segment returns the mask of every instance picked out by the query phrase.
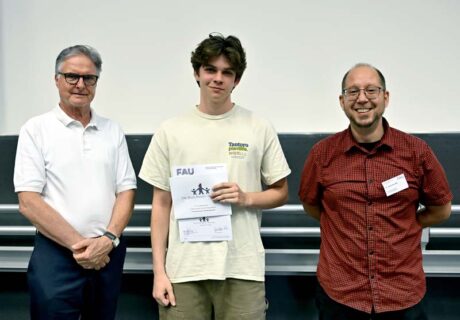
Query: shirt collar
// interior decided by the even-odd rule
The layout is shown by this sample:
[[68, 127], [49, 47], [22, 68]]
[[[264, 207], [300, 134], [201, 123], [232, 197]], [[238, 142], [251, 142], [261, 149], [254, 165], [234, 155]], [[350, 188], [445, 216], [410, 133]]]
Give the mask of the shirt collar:
[[[384, 130], [384, 134], [381, 139], [379, 144], [377, 145], [375, 149], [386, 147], [393, 149], [394, 145], [394, 138], [391, 129], [387, 120], [383, 116], [382, 121]], [[343, 152], [347, 152], [354, 148], [361, 149], [358, 142], [354, 138], [351, 131], [351, 127], [349, 126], [345, 133], [343, 147], [344, 145]]]
[[[72, 118], [63, 111], [59, 105], [55, 107], [53, 111], [59, 121], [67, 127], [68, 125], [72, 123], [77, 122], [78, 121]], [[93, 108], [91, 108], [91, 117], [90, 121], [87, 126], [87, 128], [90, 127], [94, 127], [92, 128], [98, 129], [99, 117], [95, 112]]]

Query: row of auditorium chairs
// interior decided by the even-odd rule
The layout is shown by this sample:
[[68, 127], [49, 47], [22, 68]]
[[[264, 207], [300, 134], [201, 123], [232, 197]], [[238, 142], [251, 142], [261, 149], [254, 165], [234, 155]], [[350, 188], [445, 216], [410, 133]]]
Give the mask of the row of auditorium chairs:
[[[320, 232], [318, 223], [304, 213], [296, 195], [299, 178], [305, 158], [312, 145], [329, 134], [279, 134], [281, 143], [292, 172], [288, 179], [290, 194], [288, 204], [278, 208], [264, 211], [263, 215], [261, 233], [266, 250], [266, 275], [284, 275], [315, 274], [319, 254]], [[419, 134], [419, 136], [429, 143], [445, 168], [454, 196], [453, 214], [449, 220], [441, 225], [427, 229], [423, 232], [422, 243], [425, 270], [428, 276], [460, 276], [460, 207], [458, 200], [460, 196], [460, 134], [452, 133], [444, 134]], [[17, 136], [0, 136], [0, 167], [3, 171], [0, 177], [0, 272], [25, 272], [33, 246], [34, 228], [18, 211], [17, 197], [14, 192], [12, 181], [17, 140]], [[124, 269], [126, 273], [152, 273], [150, 239], [150, 216], [152, 188], [139, 179], [134, 215], [124, 233], [128, 243], [128, 251]], [[139, 172], [143, 157], [152, 135], [128, 135], [127, 140], [131, 158], [136, 172]]]

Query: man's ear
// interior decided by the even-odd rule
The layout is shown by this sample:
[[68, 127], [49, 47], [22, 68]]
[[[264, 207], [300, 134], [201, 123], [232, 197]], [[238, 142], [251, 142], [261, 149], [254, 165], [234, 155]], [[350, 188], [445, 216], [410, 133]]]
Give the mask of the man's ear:
[[239, 79], [235, 80], [235, 81], [232, 91], [236, 88], [239, 83], [241, 79], [240, 77]]
[[198, 86], [200, 87], [200, 80], [199, 82], [200, 78], [198, 73], [197, 75], [197, 73], [194, 69], [193, 74], [195, 79]]
[[340, 105], [342, 109], [343, 111], [344, 109], [344, 99], [343, 95], [340, 95], [339, 98]]
[[387, 91], [384, 92], [384, 97], [385, 109], [386, 109], [389, 103], [390, 93]]

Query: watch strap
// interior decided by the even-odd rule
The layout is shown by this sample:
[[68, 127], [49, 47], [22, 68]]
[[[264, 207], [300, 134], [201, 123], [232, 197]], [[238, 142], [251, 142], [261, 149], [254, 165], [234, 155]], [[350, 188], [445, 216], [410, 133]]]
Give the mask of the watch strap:
[[119, 242], [119, 238], [114, 234], [108, 231], [105, 231], [103, 235], [104, 236], [108, 237], [112, 242], [113, 246], [116, 248], [118, 246]]

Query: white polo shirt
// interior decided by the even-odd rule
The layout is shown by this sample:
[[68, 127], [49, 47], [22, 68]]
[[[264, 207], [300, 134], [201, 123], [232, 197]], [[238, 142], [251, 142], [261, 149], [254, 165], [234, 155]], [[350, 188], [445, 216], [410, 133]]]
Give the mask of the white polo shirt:
[[15, 192], [28, 191], [40, 193], [43, 199], [63, 216], [82, 236], [91, 237], [102, 235], [109, 223], [117, 193], [127, 190], [136, 188], [136, 178], [129, 156], [125, 138], [120, 126], [111, 120], [99, 116], [91, 109], [92, 119], [85, 129], [81, 123], [71, 118], [58, 106], [51, 111], [31, 119], [21, 128], [17, 148], [14, 177]]

